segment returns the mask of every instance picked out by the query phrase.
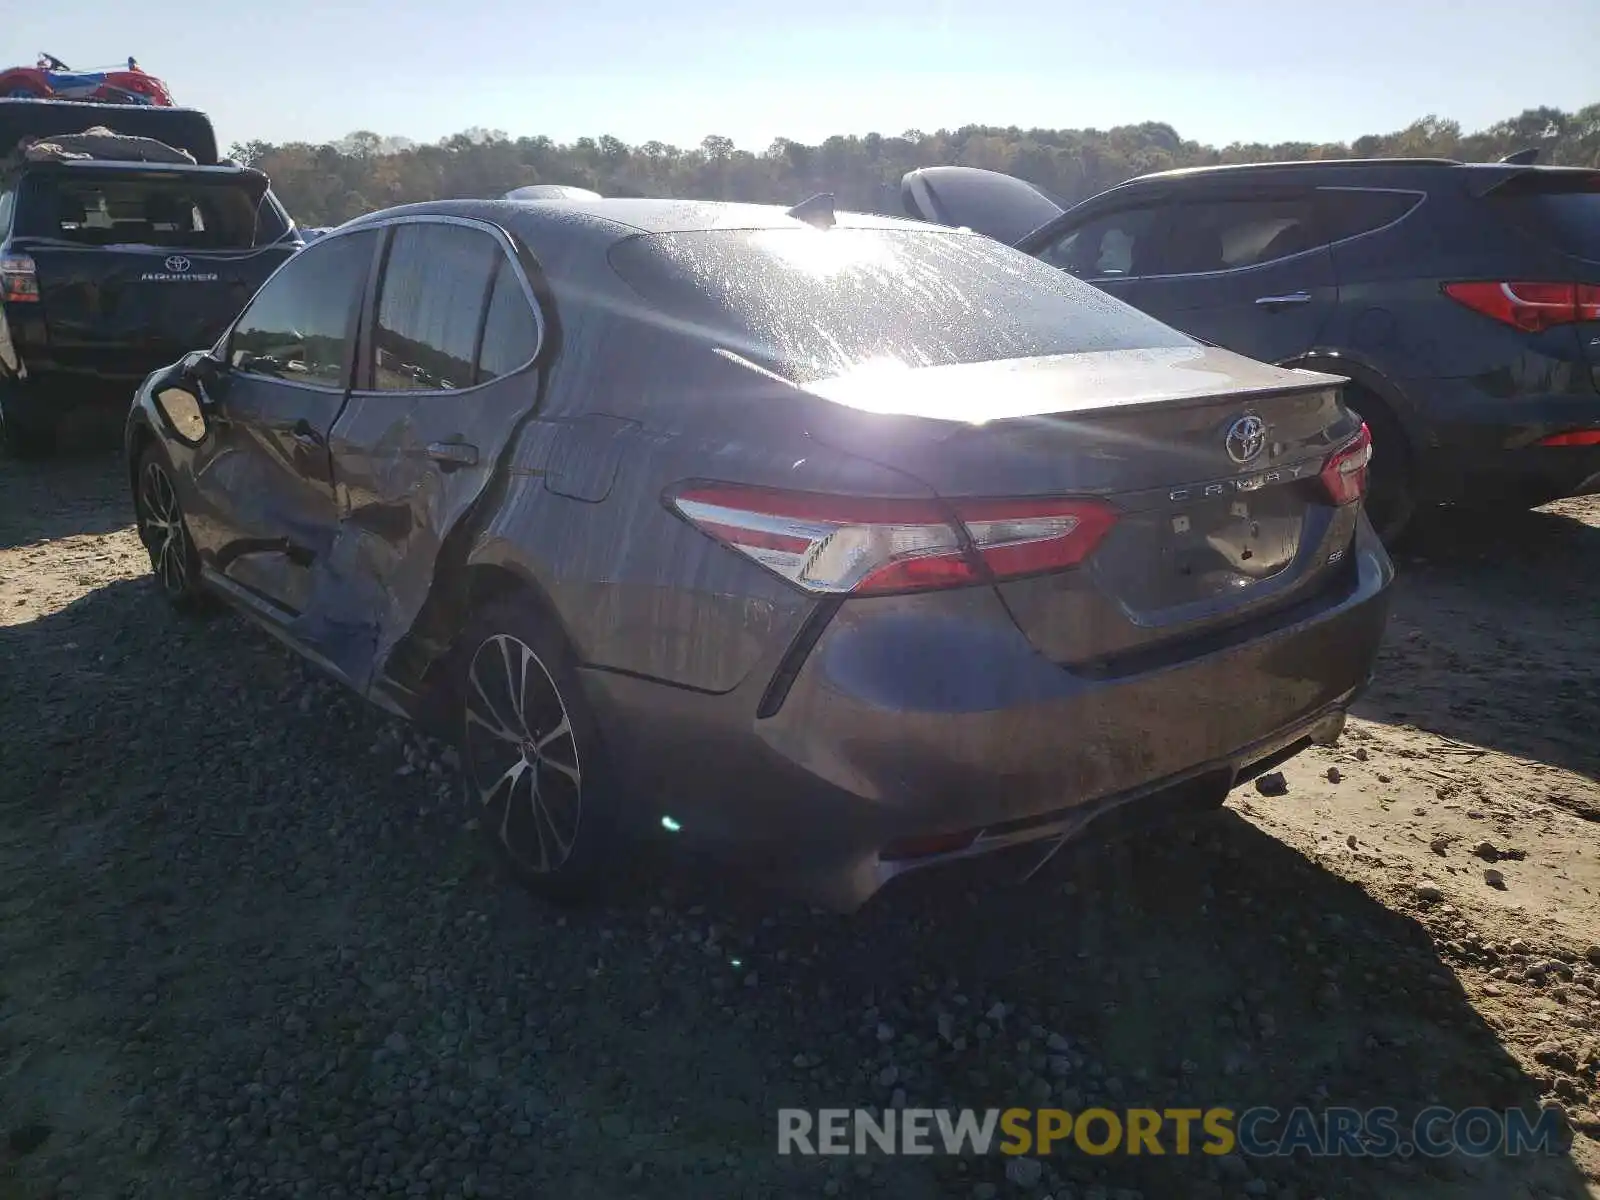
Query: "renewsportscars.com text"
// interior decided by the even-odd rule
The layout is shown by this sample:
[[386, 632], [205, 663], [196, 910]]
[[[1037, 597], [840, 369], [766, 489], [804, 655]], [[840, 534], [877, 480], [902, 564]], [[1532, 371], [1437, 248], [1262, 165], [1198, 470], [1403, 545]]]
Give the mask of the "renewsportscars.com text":
[[1290, 1108], [1189, 1108], [1004, 1109], [779, 1110], [778, 1153], [809, 1155], [889, 1154], [894, 1155], [1045, 1155], [1076, 1152], [1091, 1155], [1203, 1155], [1379, 1157], [1422, 1155], [1433, 1158], [1455, 1153], [1477, 1156], [1560, 1152], [1561, 1144], [1559, 1114], [1547, 1110], [1533, 1117], [1521, 1110], [1427, 1108], [1407, 1122], [1393, 1108]]

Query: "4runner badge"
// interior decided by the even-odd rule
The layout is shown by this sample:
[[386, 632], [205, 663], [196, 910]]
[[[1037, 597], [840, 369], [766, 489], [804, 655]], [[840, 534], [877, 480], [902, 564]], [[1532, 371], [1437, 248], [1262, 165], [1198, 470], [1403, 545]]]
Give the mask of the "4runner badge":
[[144, 272], [140, 277], [140, 282], [216, 282], [219, 278], [216, 272], [193, 273], [191, 269], [193, 265], [191, 259], [182, 255], [170, 255], [165, 258], [162, 265], [165, 270]]

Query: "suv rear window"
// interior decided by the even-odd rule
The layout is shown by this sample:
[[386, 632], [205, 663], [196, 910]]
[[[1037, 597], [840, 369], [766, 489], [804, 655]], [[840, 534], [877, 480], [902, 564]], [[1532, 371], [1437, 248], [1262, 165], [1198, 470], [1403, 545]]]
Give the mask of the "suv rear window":
[[870, 361], [886, 359], [917, 367], [1078, 352], [1193, 345], [1187, 336], [1027, 255], [975, 234], [836, 227], [828, 230], [794, 229], [720, 230], [637, 236], [619, 243], [611, 252], [612, 267], [646, 300], [678, 320], [696, 323], [728, 348], [800, 384], [839, 374]]
[[90, 245], [134, 244], [193, 249], [247, 249], [276, 240], [286, 230], [272, 203], [264, 196], [258, 205], [249, 187], [237, 181], [186, 178], [68, 177], [52, 173], [27, 179], [18, 212], [18, 233]]

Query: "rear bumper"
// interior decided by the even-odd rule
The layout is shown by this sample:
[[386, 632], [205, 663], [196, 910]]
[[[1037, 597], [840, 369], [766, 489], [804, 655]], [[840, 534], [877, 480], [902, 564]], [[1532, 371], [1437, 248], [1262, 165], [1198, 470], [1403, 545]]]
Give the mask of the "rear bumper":
[[1536, 444], [1547, 436], [1579, 429], [1600, 429], [1600, 395], [1592, 391], [1508, 396], [1493, 393], [1479, 379], [1443, 379], [1410, 386], [1427, 424], [1426, 444], [1419, 447], [1418, 498], [1431, 502], [1529, 506], [1566, 496], [1600, 491], [1600, 446], [1547, 447]]
[[[1224, 790], [1272, 755], [1336, 733], [1344, 710], [1368, 681], [1386, 621], [1392, 567], [1366, 522], [1361, 522], [1348, 580], [1336, 591], [1267, 632], [1247, 627], [1210, 652], [1155, 670], [1113, 678], [1085, 679], [1038, 655], [991, 591], [983, 589], [845, 603], [815, 643], [777, 712], [764, 720], [754, 716], [766, 678], [722, 696], [696, 695], [631, 677], [594, 672], [589, 692], [632, 772], [633, 795], [660, 798], [650, 823], [670, 817], [679, 837], [835, 907], [853, 908], [898, 873], [933, 862], [1075, 832], [1100, 816], [1202, 779]], [[972, 834], [961, 846], [922, 852], [915, 845], [932, 837]]]

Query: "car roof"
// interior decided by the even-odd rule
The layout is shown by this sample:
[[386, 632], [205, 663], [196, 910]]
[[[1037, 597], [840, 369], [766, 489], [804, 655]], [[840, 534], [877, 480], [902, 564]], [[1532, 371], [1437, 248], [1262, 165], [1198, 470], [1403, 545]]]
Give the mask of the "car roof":
[[[400, 216], [447, 215], [511, 223], [523, 230], [583, 230], [615, 239], [635, 233], [658, 234], [716, 230], [802, 228], [805, 224], [782, 206], [721, 201], [640, 198], [550, 199], [517, 201], [499, 200], [428, 201], [368, 213], [354, 219], [347, 226], [377, 223]], [[955, 232], [945, 227], [898, 217], [839, 211], [835, 213], [838, 228], [922, 230], [947, 234]]]

